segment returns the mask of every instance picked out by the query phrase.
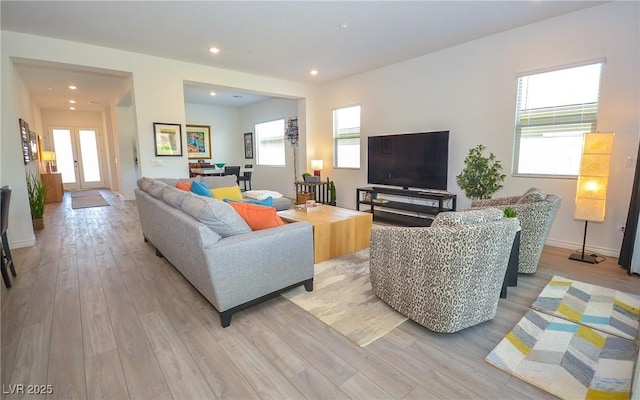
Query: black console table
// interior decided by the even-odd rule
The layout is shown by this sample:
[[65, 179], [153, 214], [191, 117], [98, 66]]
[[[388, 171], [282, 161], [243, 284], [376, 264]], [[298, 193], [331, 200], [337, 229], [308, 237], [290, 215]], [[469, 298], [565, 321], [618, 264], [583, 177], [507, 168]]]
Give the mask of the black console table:
[[455, 211], [457, 195], [437, 191], [421, 190], [413, 190], [379, 187], [373, 187], [356, 188], [356, 210], [360, 211], [360, 205], [367, 205], [375, 220], [385, 221], [410, 226], [430, 226], [433, 219], [438, 213], [446, 211]]

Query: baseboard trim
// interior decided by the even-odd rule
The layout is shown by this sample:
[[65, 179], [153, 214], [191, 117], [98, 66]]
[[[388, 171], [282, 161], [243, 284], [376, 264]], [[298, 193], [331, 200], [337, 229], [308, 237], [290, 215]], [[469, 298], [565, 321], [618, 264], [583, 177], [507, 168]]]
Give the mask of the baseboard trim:
[[[619, 256], [619, 249], [613, 249], [596, 246], [587, 244], [585, 248], [585, 253], [589, 252], [590, 253], [596, 253], [604, 256], [618, 258]], [[572, 252], [582, 248], [582, 243], [577, 243], [565, 241], [551, 239], [547, 239], [545, 242], [546, 245], [562, 248], [568, 249]]]
[[11, 249], [17, 248], [21, 248], [30, 247], [34, 246], [36, 242], [35, 234], [33, 234], [29, 239], [14, 241], [9, 240], [9, 245]]

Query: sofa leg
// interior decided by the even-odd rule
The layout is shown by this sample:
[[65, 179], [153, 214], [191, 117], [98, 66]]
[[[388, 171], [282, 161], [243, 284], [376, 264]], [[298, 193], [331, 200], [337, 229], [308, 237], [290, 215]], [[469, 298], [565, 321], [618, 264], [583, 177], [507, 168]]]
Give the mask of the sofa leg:
[[230, 311], [225, 311], [220, 313], [220, 318], [222, 327], [225, 328], [229, 326], [230, 326], [232, 316], [232, 312]]
[[155, 250], [156, 254], [157, 257], [164, 258], [163, 254], [156, 248]]
[[313, 278], [310, 279], [304, 282], [304, 286], [306, 291], [309, 292], [313, 291]]

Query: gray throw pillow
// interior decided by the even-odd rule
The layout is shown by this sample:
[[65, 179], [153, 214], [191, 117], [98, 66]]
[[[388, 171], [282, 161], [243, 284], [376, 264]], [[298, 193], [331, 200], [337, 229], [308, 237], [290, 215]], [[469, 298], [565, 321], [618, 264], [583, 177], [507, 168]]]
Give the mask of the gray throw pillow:
[[520, 204], [524, 203], [537, 202], [542, 201], [546, 199], [546, 195], [542, 190], [538, 188], [532, 187], [516, 202]]
[[170, 186], [166, 186], [163, 191], [162, 196], [164, 201], [175, 208], [180, 209], [183, 201], [187, 194], [187, 192], [183, 190]]
[[152, 181], [151, 179], [145, 177], [141, 177], [143, 178], [138, 179], [137, 184], [139, 188], [146, 192], [148, 192], [149, 186], [151, 185]]
[[167, 186], [166, 184], [160, 181], [154, 180], [153, 179], [148, 189], [148, 193], [152, 195], [154, 197], [161, 200], [163, 199], [163, 191]]
[[236, 177], [232, 175], [227, 175], [225, 176], [206, 176], [201, 178], [210, 189], [213, 189], [233, 186], [237, 185]]
[[486, 208], [470, 210], [466, 210], [457, 212], [443, 212], [438, 214], [430, 227], [465, 225], [496, 221], [503, 217], [503, 213], [500, 209], [489, 207], [491, 208]]
[[222, 201], [212, 198], [196, 195], [191, 193], [187, 193], [180, 207], [183, 211], [206, 225], [215, 232], [222, 237], [251, 232], [251, 229], [238, 213], [228, 204]]

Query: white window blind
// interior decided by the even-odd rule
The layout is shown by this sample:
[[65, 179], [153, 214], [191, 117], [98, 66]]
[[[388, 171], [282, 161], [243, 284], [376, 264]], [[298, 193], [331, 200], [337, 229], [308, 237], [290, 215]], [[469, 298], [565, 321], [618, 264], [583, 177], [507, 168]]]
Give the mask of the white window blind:
[[599, 88], [602, 62], [518, 77], [518, 91], [516, 113], [513, 173], [522, 175], [578, 176], [583, 134], [587, 132], [595, 132], [597, 124]]
[[361, 106], [354, 106], [333, 110], [334, 134], [334, 167], [341, 168], [360, 168], [360, 122]]
[[281, 166], [285, 166], [285, 141], [284, 137], [285, 127], [284, 119], [255, 124], [256, 142], [256, 162], [258, 165]]

